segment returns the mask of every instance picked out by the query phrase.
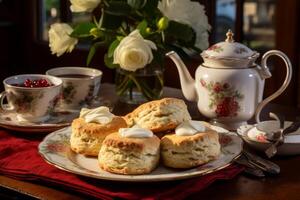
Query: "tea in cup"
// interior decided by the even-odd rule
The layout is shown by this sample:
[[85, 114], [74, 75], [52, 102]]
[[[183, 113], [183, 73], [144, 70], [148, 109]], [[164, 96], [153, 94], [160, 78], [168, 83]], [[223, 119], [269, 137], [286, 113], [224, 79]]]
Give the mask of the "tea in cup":
[[59, 109], [66, 110], [80, 110], [82, 107], [90, 105], [94, 99], [98, 97], [102, 75], [101, 71], [96, 69], [83, 67], [60, 67], [51, 69], [46, 72], [47, 75], [51, 75], [62, 79], [63, 83], [63, 88], [62, 97], [59, 103]]
[[[43, 122], [50, 118], [52, 112], [61, 95], [62, 85], [62, 80], [53, 76], [36, 74], [24, 74], [22, 75], [17, 75], [6, 78], [3, 82], [5, 90], [0, 95], [0, 109], [4, 112], [15, 112], [18, 121], [35, 122]], [[7, 104], [3, 104], [5, 99], [7, 99]]]

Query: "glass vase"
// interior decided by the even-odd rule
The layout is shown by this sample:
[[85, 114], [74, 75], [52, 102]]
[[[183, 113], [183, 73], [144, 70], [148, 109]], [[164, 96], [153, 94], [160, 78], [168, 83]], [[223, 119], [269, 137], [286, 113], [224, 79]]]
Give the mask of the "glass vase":
[[159, 66], [149, 66], [151, 65], [145, 67], [134, 72], [124, 70], [119, 67], [116, 71], [115, 81], [116, 87], [116, 92], [119, 97], [119, 101], [129, 104], [139, 104], [160, 98], [162, 94], [164, 84], [163, 73], [163, 68]]

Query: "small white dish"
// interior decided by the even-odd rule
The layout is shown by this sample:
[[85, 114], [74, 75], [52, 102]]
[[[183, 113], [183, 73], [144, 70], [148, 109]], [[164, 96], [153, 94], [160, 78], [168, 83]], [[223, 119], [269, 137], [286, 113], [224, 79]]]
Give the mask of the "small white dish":
[[[266, 140], [264, 136], [266, 136], [264, 132], [257, 129], [255, 125], [243, 125], [237, 129], [237, 132], [249, 146], [259, 151], [260, 151], [264, 152], [267, 148], [271, 146], [271, 143]], [[297, 131], [289, 134], [284, 137], [284, 144], [280, 145], [277, 149], [277, 155], [295, 155], [300, 154], [300, 129]], [[285, 122], [285, 128], [291, 124], [293, 122]], [[270, 123], [274, 123], [271, 120]]]

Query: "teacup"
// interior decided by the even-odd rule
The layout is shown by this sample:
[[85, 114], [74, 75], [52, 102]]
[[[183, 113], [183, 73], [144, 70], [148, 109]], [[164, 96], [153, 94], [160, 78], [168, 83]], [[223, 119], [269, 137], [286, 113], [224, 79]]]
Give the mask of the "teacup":
[[101, 71], [96, 69], [83, 67], [60, 67], [56, 68], [53, 68], [47, 71], [45, 74], [55, 76], [62, 79], [63, 83], [63, 88], [62, 97], [59, 103], [59, 109], [64, 110], [79, 110], [83, 107], [91, 104], [94, 99], [98, 97], [102, 75]]
[[[17, 120], [20, 121], [35, 122], [33, 123], [46, 121], [50, 116], [53, 111], [56, 104], [61, 95], [62, 85], [62, 80], [53, 76], [36, 74], [24, 74], [22, 75], [17, 75], [6, 78], [3, 82], [5, 90], [0, 95], [0, 109], [4, 112], [15, 112], [17, 115]], [[49, 86], [41, 87], [38, 86], [34, 87], [26, 87], [24, 84], [26, 80], [45, 80], [52, 85]], [[7, 104], [4, 104], [4, 99], [7, 98]]]

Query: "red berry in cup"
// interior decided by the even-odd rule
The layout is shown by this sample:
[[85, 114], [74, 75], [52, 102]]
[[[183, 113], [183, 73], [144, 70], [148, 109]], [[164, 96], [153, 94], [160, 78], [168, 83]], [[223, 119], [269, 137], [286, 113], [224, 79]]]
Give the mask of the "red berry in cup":
[[49, 82], [45, 79], [38, 79], [34, 80], [26, 79], [23, 84], [19, 85], [21, 87], [35, 88], [40, 87], [49, 87], [55, 85], [53, 84], [50, 82]]
[[29, 79], [26, 79], [24, 83], [24, 87], [31, 87], [32, 83], [33, 82]]

